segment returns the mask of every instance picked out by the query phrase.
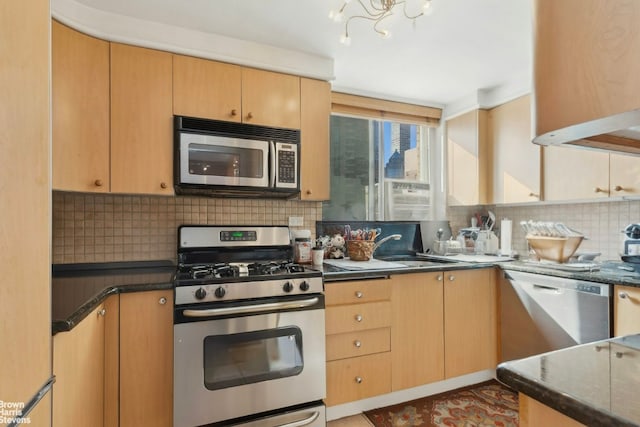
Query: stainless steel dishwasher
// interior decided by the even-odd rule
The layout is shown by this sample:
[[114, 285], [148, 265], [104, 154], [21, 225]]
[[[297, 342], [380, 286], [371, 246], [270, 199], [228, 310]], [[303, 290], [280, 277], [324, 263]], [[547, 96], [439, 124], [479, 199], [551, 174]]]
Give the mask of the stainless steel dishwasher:
[[611, 285], [545, 275], [511, 271], [505, 271], [500, 286], [501, 334], [501, 361], [512, 360], [584, 343], [605, 339], [611, 337]]

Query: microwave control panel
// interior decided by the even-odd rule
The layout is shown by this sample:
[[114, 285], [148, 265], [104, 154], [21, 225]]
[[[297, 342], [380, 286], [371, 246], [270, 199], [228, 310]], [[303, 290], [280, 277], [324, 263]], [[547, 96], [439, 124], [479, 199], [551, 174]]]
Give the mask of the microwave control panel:
[[277, 168], [276, 187], [282, 187], [293, 188], [297, 187], [298, 161], [297, 145], [293, 144], [286, 144], [278, 143], [276, 151], [277, 155]]

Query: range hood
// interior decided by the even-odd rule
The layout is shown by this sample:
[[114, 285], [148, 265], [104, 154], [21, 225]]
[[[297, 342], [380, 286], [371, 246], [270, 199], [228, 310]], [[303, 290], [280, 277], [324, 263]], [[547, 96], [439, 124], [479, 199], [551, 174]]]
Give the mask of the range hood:
[[578, 147], [611, 151], [640, 156], [640, 109], [638, 109], [586, 122], [543, 134], [533, 139], [534, 143], [545, 146], [567, 144]]

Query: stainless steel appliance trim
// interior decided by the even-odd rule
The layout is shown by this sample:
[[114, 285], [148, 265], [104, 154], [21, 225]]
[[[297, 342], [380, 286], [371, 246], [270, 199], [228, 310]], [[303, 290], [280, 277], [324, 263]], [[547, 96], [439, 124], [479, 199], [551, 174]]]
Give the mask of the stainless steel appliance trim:
[[187, 309], [183, 311], [183, 315], [187, 317], [207, 317], [238, 314], [257, 313], [268, 311], [301, 308], [312, 306], [318, 303], [319, 298], [315, 297], [309, 299], [291, 302], [281, 302], [251, 305], [247, 306], [197, 310]]
[[[290, 245], [290, 236], [289, 227], [277, 226], [270, 227], [266, 226], [230, 226], [188, 226], [179, 228], [179, 248], [186, 248], [232, 247], [249, 247]], [[256, 241], [222, 241], [219, 234], [223, 231], [256, 231]]]
[[306, 426], [319, 427], [326, 427], [325, 406], [321, 405], [285, 413], [237, 424], [233, 424], [233, 427], [302, 427]]
[[306, 419], [281, 425], [280, 427], [298, 427], [310, 425], [312, 423], [319, 417], [320, 413], [317, 411], [307, 418]]
[[611, 286], [607, 284], [568, 278], [550, 276], [542, 274], [509, 271], [505, 273], [505, 277], [511, 280], [522, 282], [534, 283], [537, 288], [542, 287], [560, 289], [567, 289], [579, 292], [586, 292], [606, 297], [611, 296]]

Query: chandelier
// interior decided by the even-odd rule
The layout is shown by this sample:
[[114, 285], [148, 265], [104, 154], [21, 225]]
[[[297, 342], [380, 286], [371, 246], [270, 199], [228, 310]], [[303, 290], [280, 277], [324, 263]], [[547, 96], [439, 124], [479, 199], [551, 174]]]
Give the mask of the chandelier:
[[[415, 20], [420, 17], [431, 13], [431, 4], [432, 0], [419, 0], [422, 4], [418, 11], [409, 12], [407, 6], [410, 0], [369, 0], [365, 3], [367, 0], [355, 0], [359, 3], [361, 10], [355, 14], [348, 17], [345, 22], [345, 28], [340, 40], [344, 45], [350, 45], [351, 41], [349, 33], [349, 25], [352, 20], [357, 19], [363, 19], [373, 21], [373, 30], [385, 39], [391, 37], [391, 32], [386, 28], [382, 27], [384, 20], [394, 14], [394, 10], [401, 9], [405, 18], [412, 20], [415, 26]], [[329, 18], [336, 22], [341, 22], [344, 20], [345, 10], [352, 0], [343, 0], [343, 3], [339, 10], [331, 10], [329, 14]]]

